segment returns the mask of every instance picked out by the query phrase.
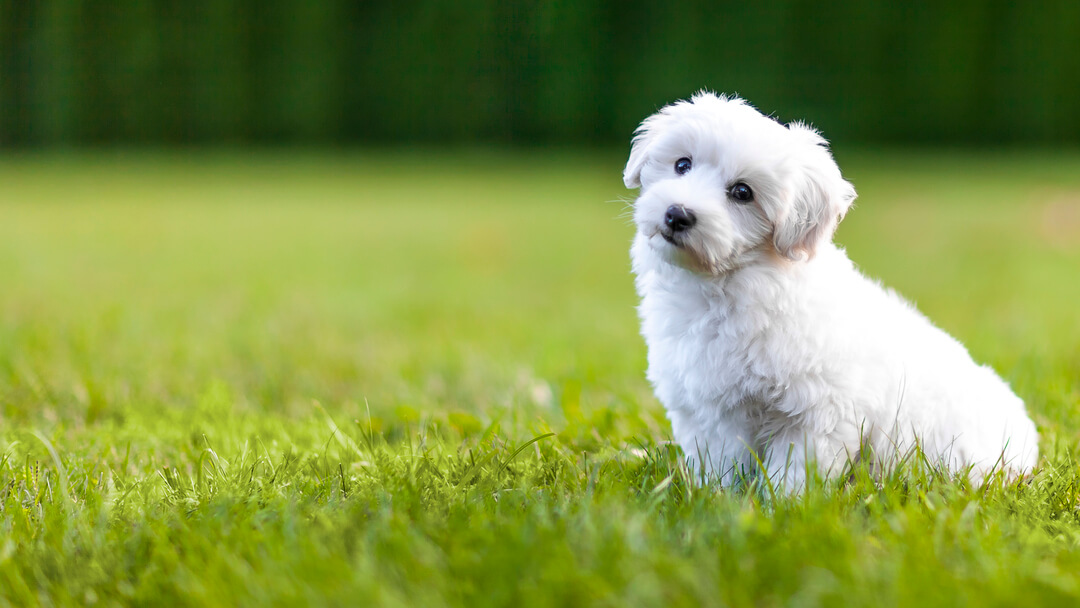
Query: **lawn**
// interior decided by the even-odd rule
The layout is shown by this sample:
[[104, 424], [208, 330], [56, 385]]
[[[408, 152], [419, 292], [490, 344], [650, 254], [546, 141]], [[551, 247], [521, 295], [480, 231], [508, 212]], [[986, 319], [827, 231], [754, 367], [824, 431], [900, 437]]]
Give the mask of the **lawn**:
[[661, 409], [646, 382], [627, 252], [631, 234], [619, 152], [402, 151], [28, 154], [0, 157], [0, 605], [759, 606], [1028, 605], [1080, 602], [1080, 183], [1080, 154], [840, 151], [839, 160], [861, 195], [836, 237], [862, 268], [900, 291], [1005, 377], [1025, 400], [1042, 433], [1043, 464], [1032, 480], [975, 489], [914, 463], [879, 482], [858, 468], [846, 483], [818, 483], [799, 500], [773, 496], [759, 484], [728, 492], [688, 480]]

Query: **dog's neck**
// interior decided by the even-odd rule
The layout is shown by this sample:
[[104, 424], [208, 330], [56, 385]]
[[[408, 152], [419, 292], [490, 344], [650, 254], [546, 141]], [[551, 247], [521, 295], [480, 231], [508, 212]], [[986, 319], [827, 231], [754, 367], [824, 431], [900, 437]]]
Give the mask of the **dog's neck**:
[[718, 307], [732, 313], [760, 308], [769, 308], [790, 289], [801, 289], [799, 277], [810, 281], [817, 265], [838, 251], [837, 247], [830, 242], [822, 245], [815, 256], [802, 260], [792, 260], [779, 254], [770, 246], [751, 251], [740, 257], [740, 263], [732, 269], [716, 274], [706, 274], [671, 263], [650, 252], [651, 260], [635, 260], [635, 270], [639, 295], [643, 298], [661, 300], [674, 309], [684, 309], [689, 315], [704, 307], [715, 311]]

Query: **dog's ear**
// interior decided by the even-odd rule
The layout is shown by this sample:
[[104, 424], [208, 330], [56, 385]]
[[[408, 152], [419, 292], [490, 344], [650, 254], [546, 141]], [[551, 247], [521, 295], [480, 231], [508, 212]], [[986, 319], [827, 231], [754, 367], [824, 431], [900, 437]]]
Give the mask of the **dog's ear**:
[[784, 200], [772, 219], [774, 225], [773, 242], [778, 253], [790, 259], [795, 260], [813, 257], [818, 247], [831, 238], [839, 222], [850, 208], [856, 196], [855, 188], [841, 176], [840, 171], [828, 149], [826, 140], [816, 131], [801, 123], [791, 123], [787, 128], [801, 140], [797, 143], [802, 149], [795, 159], [795, 165], [790, 180], [782, 196]]
[[647, 159], [647, 151], [653, 139], [654, 126], [662, 114], [658, 113], [645, 119], [635, 131], [628, 160], [623, 173], [624, 185], [629, 189], [639, 188], [641, 184], [640, 179], [642, 170]]

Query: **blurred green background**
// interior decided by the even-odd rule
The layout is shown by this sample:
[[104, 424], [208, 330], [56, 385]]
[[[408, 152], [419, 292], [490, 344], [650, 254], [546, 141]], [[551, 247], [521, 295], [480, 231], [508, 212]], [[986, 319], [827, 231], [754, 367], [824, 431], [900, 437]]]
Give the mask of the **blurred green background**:
[[606, 145], [625, 142], [636, 124], [660, 105], [704, 87], [741, 94], [766, 112], [812, 121], [833, 140], [870, 143], [1055, 144], [1080, 142], [1080, 2], [928, 1], [893, 2], [780, 0], [701, 2], [440, 0], [353, 1], [211, 0], [0, 0], [0, 143], [6, 147], [99, 144], [252, 144], [461, 143]]

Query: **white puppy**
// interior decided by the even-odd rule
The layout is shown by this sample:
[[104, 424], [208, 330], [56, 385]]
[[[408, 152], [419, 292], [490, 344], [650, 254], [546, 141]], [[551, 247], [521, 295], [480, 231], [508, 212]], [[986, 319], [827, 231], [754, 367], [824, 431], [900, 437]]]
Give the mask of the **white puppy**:
[[633, 210], [637, 233], [631, 250], [644, 337], [648, 346], [648, 377], [671, 419], [674, 435], [693, 465], [729, 484], [740, 474], [756, 470], [760, 461], [774, 484], [798, 492], [812, 466], [823, 476], [837, 475], [850, 460], [863, 459], [886, 467], [918, 446], [932, 462], [969, 475], [977, 483], [994, 470], [1015, 478], [1032, 470], [1038, 455], [1038, 434], [1021, 401], [989, 367], [977, 365], [960, 343], [939, 329], [894, 292], [863, 276], [830, 238], [857, 194], [843, 178], [822, 136], [802, 123], [784, 125], [764, 116], [742, 100], [704, 93], [666, 107], [644, 121], [637, 131], [623, 177], [627, 188], [642, 188]]

